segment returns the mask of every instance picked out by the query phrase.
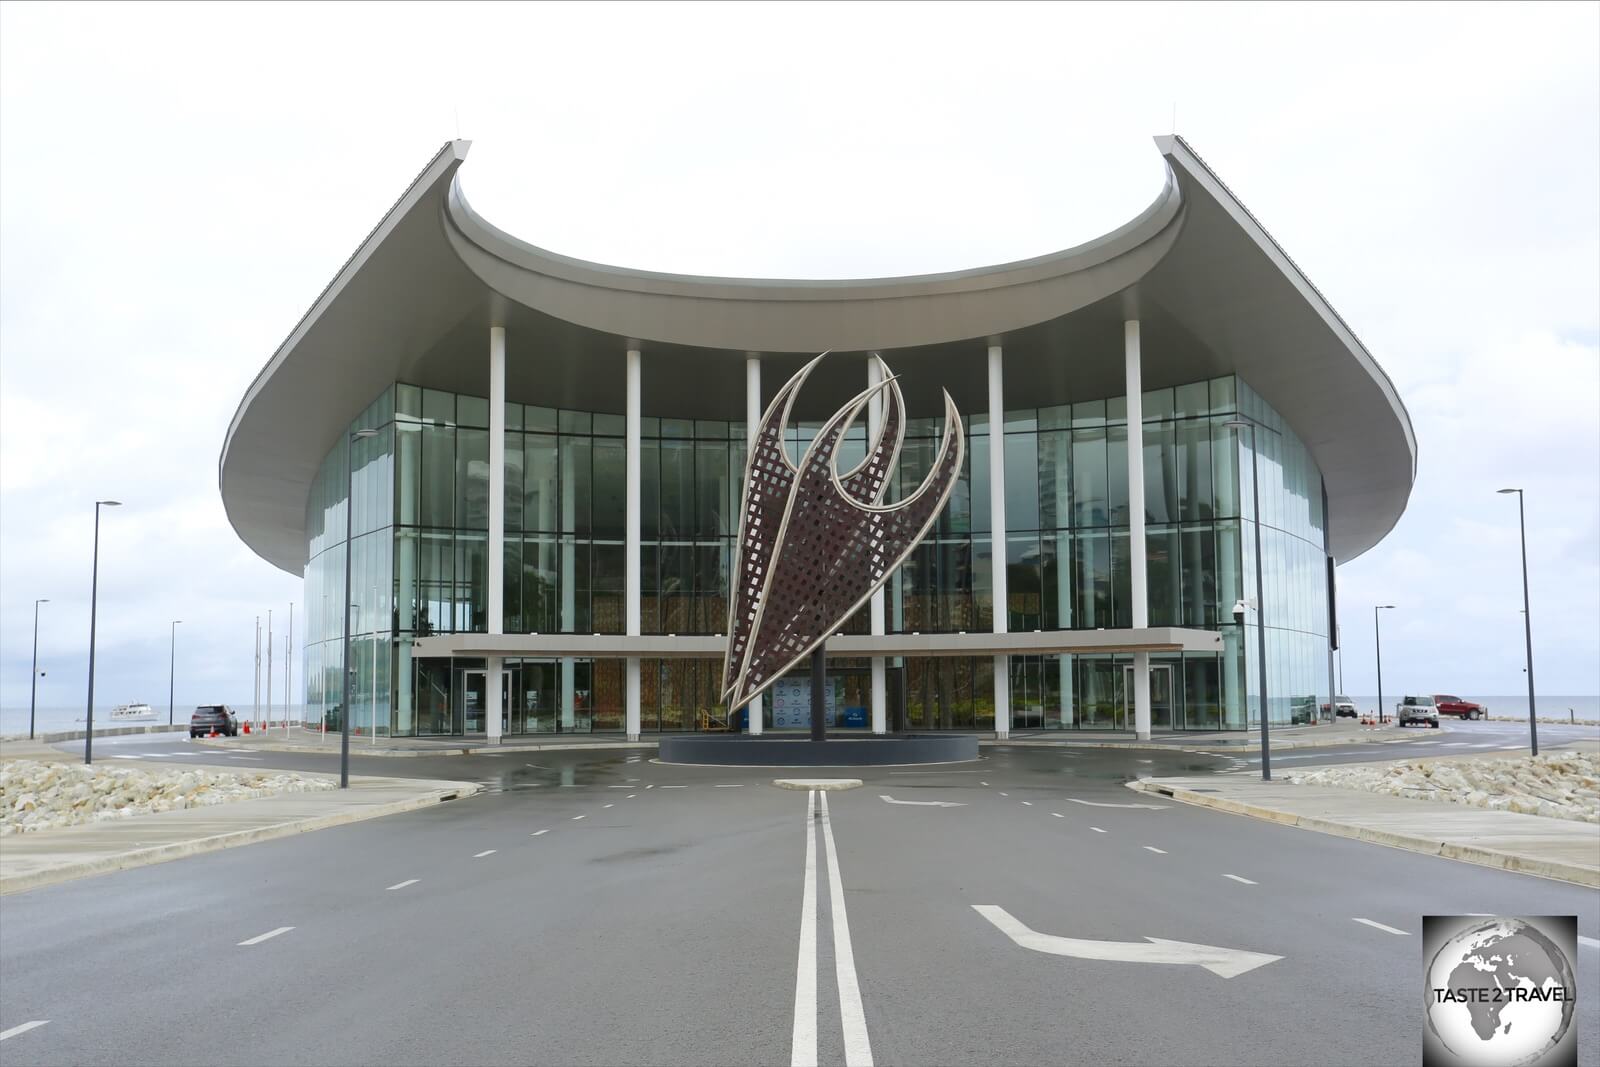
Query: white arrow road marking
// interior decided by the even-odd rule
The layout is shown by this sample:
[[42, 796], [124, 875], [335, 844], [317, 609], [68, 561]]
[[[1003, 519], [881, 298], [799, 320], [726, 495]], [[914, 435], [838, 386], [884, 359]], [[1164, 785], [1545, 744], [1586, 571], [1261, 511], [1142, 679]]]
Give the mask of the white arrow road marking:
[[1097, 802], [1073, 798], [1067, 798], [1070, 802], [1081, 805], [1105, 808], [1139, 809], [1152, 810], [1164, 810], [1170, 806], [1136, 803], [1115, 803]]
[[1049, 954], [1100, 961], [1151, 963], [1200, 966], [1223, 978], [1231, 978], [1283, 958], [1282, 956], [1147, 937], [1149, 943], [1100, 941], [1068, 938], [1036, 932], [996, 905], [973, 905], [974, 909], [1021, 947]]
[[0, 1032], [0, 1042], [47, 1024], [49, 1020], [36, 1020], [20, 1024]]
[[887, 803], [894, 805], [923, 806], [944, 807], [942, 808], [965, 806], [965, 803], [941, 801], [898, 800], [888, 795], [880, 795], [880, 799]]

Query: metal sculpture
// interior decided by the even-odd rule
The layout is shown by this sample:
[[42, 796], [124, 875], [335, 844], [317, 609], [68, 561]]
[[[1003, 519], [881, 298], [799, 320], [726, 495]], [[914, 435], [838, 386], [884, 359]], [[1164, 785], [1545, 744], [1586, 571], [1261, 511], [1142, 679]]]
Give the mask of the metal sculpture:
[[[747, 465], [722, 687], [730, 709], [745, 705], [816, 649], [881, 586], [924, 537], [945, 504], [963, 468], [964, 443], [959, 414], [948, 392], [944, 392], [945, 422], [940, 450], [929, 475], [917, 490], [891, 506], [880, 503], [904, 442], [904, 401], [895, 379], [879, 356], [880, 381], [851, 400], [828, 420], [795, 466], [784, 449], [784, 434], [796, 395], [825, 353], [805, 365], [779, 392], [763, 415]], [[883, 396], [883, 419], [864, 461], [846, 474], [835, 467], [839, 443], [872, 399]]]

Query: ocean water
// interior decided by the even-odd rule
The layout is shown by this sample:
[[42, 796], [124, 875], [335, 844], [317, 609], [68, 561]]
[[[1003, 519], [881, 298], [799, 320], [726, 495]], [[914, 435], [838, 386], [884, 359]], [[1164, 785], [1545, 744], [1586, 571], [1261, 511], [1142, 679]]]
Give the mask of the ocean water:
[[[83, 730], [86, 716], [84, 705], [72, 707], [38, 707], [36, 713], [36, 733], [45, 733]], [[27, 736], [29, 723], [29, 707], [0, 707], [0, 737]], [[157, 715], [154, 719], [114, 724], [109, 716], [115, 705], [95, 706], [95, 725], [97, 730], [115, 725], [144, 726], [166, 724], [168, 717], [167, 704], [150, 702]], [[173, 707], [173, 721], [176, 726], [185, 726], [196, 705], [179, 702]], [[252, 719], [254, 705], [247, 700], [239, 702], [227, 702], [242, 720]], [[272, 710], [272, 722], [281, 722], [283, 717], [283, 703], [275, 703]], [[290, 707], [291, 721], [301, 721], [303, 709], [300, 704]], [[259, 718], [267, 718], [264, 706]]]

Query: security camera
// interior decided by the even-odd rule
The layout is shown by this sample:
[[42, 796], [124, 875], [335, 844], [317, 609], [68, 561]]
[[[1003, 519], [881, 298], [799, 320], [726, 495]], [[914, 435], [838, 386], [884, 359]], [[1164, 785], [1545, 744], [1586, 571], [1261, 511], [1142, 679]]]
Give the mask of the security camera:
[[1242, 617], [1246, 614], [1247, 606], [1244, 599], [1237, 599], [1233, 607], [1232, 612], [1235, 617]]

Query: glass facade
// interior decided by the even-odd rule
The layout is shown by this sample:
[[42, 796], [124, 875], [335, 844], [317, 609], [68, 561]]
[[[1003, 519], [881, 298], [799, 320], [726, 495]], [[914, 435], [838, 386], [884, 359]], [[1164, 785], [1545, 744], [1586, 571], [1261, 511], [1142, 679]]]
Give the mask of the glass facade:
[[[383, 392], [349, 428], [377, 432], [329, 452], [308, 496], [306, 704], [337, 727], [348, 477], [352, 499], [352, 730], [409, 735], [483, 731], [483, 662], [415, 658], [412, 642], [427, 634], [486, 631], [489, 457], [487, 400], [399, 383]], [[1215, 629], [1225, 635], [1223, 653], [1152, 655], [1152, 719], [1156, 729], [1242, 727], [1259, 716], [1254, 615], [1241, 631], [1231, 612], [1236, 599], [1256, 597], [1252, 488], [1259, 469], [1270, 717], [1288, 723], [1327, 698], [1327, 619], [1321, 477], [1304, 446], [1246, 384], [1229, 377], [1147, 392], [1142, 399], [1149, 624]], [[980, 632], [993, 629], [993, 567], [1005, 566], [1010, 631], [1131, 627], [1127, 447], [1126, 399], [1117, 397], [1008, 413], [998, 429], [981, 415], [968, 418], [967, 468], [933, 530], [886, 586], [886, 623], [895, 633]], [[506, 633], [622, 633], [624, 625], [625, 448], [623, 415], [507, 404], [503, 628]], [[641, 434], [641, 621], [644, 634], [722, 634], [747, 436], [744, 423], [645, 417]], [[1131, 656], [1011, 656], [1012, 729], [1131, 728]], [[506, 732], [623, 729], [623, 665], [620, 660], [528, 659], [507, 661]], [[913, 729], [992, 729], [993, 657], [889, 659], [890, 720]], [[716, 692], [720, 660], [643, 660], [641, 666], [643, 730], [699, 730], [727, 717]], [[891, 499], [920, 485], [937, 451], [940, 419], [911, 419]], [[1006, 538], [996, 547], [990, 512], [989, 455], [1004, 448]], [[865, 705], [869, 665], [829, 662], [843, 707]], [[1224, 422], [1240, 413], [1259, 422], [1259, 456]], [[843, 469], [865, 456], [865, 428], [857, 425], [840, 456]], [[788, 443], [797, 459], [821, 423], [795, 422]], [[865, 608], [847, 623], [846, 632], [868, 632]]]

